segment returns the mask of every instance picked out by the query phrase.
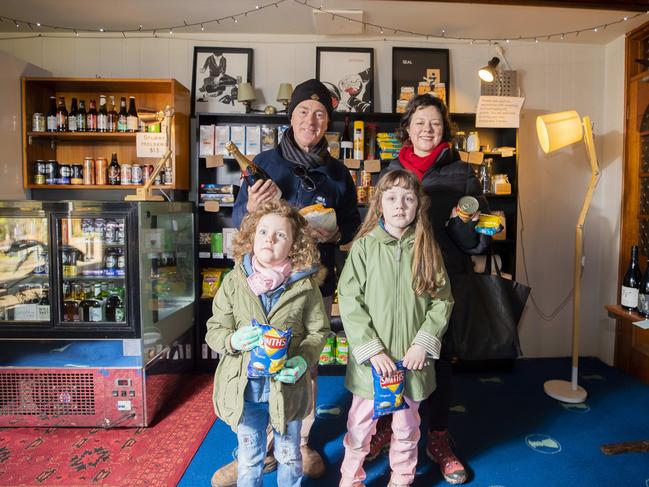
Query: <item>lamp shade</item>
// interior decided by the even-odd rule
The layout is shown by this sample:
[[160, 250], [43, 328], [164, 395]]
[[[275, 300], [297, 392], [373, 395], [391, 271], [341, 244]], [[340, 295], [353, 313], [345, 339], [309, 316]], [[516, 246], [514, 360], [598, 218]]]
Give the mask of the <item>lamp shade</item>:
[[253, 87], [251, 83], [246, 82], [244, 83], [240, 83], [238, 89], [237, 100], [240, 102], [248, 102], [256, 100]]
[[497, 57], [493, 57], [488, 63], [488, 64], [479, 70], [479, 76], [483, 81], [487, 82], [491, 82], [495, 79], [496, 73], [496, 68], [501, 60]]
[[548, 114], [537, 117], [536, 126], [538, 139], [544, 152], [547, 153], [560, 149], [581, 140], [583, 136], [583, 126], [582, 121], [578, 113], [574, 110], [567, 111]]
[[292, 94], [293, 90], [292, 84], [288, 83], [281, 83], [278, 90], [276, 101], [281, 102], [289, 102]]

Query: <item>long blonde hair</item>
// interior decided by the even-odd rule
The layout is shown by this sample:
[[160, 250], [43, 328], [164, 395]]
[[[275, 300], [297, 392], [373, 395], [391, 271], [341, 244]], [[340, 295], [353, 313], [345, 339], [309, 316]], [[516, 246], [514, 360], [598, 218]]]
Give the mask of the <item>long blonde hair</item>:
[[414, 174], [402, 169], [389, 172], [382, 176], [378, 183], [374, 196], [370, 202], [366, 217], [355, 238], [356, 240], [370, 233], [378, 224], [383, 215], [382, 210], [382, 199], [384, 192], [395, 186], [414, 191], [417, 196], [418, 204], [416, 215], [411, 225], [414, 225], [415, 233], [414, 254], [412, 263], [413, 289], [417, 295], [429, 294], [434, 297], [437, 291], [446, 284], [443, 271], [443, 262], [440, 250], [434, 237], [432, 226], [428, 216], [429, 206], [429, 201], [423, 190], [422, 185]]
[[241, 224], [240, 230], [235, 235], [233, 241], [233, 255], [235, 262], [240, 263], [246, 253], [252, 254], [256, 229], [260, 219], [267, 214], [274, 214], [288, 219], [292, 228], [293, 243], [288, 256], [291, 261], [294, 270], [304, 270], [320, 264], [320, 254], [312, 231], [303, 216], [299, 214], [298, 210], [283, 200], [278, 200], [265, 203], [245, 216]]

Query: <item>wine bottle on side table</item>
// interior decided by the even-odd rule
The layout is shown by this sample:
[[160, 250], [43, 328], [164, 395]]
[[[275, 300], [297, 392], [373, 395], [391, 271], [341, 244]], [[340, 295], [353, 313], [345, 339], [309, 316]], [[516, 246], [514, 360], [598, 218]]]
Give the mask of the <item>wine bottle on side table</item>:
[[625, 310], [634, 311], [638, 308], [638, 300], [640, 284], [642, 277], [638, 261], [638, 245], [633, 245], [631, 251], [631, 261], [622, 281], [621, 294], [621, 305]]

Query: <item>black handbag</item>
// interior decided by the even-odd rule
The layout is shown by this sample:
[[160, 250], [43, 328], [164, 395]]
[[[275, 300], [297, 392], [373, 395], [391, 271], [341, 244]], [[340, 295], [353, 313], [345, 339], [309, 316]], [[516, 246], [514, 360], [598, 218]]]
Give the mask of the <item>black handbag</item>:
[[452, 291], [455, 301], [451, 322], [444, 338], [444, 342], [451, 354], [465, 360], [515, 359], [521, 352], [518, 331], [518, 325], [531, 289], [525, 285], [502, 277], [498, 265], [494, 263], [496, 274], [491, 273], [492, 252], [489, 248], [485, 270], [481, 273], [471, 272], [451, 276]]

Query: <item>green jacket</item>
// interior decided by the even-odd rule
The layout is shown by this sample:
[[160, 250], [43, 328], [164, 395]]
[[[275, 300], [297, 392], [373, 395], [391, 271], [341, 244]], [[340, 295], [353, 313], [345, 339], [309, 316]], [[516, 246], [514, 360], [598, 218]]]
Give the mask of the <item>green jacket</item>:
[[[229, 339], [235, 330], [250, 324], [253, 318], [282, 330], [293, 328], [287, 358], [301, 355], [310, 367], [317, 363], [330, 328], [317, 280], [313, 275], [290, 283], [268, 315], [264, 311], [260, 298], [251, 291], [246, 281], [246, 274], [241, 264], [237, 264], [233, 270], [227, 274], [213, 301], [213, 315], [207, 322], [206, 343], [221, 356], [215, 373], [213, 399], [216, 415], [236, 431], [243, 413], [244, 393], [248, 381], [247, 370], [250, 354], [232, 349]], [[303, 419], [309, 413], [312, 394], [309, 370], [293, 385], [271, 380], [269, 407], [270, 421], [274, 429], [284, 434], [288, 422]]]
[[[338, 284], [339, 303], [343, 325], [350, 345], [350, 359], [347, 367], [345, 385], [353, 393], [367, 399], [373, 399], [373, 387], [370, 358], [382, 351], [396, 361], [401, 359], [412, 344], [422, 345], [432, 359], [439, 358], [442, 337], [446, 329], [453, 305], [449, 281], [443, 268], [446, 283], [439, 291], [434, 299], [427, 295], [418, 296], [414, 293], [411, 266], [414, 250], [414, 231], [409, 228], [399, 241], [378, 226], [374, 230], [354, 243], [348, 256]], [[435, 390], [435, 376], [433, 360], [420, 371], [407, 371], [406, 376], [405, 396], [419, 402], [427, 397]]]

